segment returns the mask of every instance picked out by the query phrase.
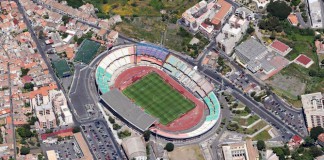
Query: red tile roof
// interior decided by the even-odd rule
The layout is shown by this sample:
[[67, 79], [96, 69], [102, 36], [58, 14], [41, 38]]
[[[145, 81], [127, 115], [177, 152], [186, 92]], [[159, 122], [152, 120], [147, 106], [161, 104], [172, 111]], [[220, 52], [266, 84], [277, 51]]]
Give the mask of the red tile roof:
[[300, 143], [302, 140], [302, 138], [297, 135], [294, 135], [292, 138], [292, 140], [296, 143]]
[[290, 14], [288, 17], [289, 22], [294, 25], [297, 25], [298, 23], [298, 19], [296, 15], [294, 14]]
[[211, 23], [215, 25], [219, 25], [229, 11], [231, 9], [232, 5], [224, 0], [220, 0], [216, 3], [221, 6], [220, 10], [216, 13], [211, 21]]
[[296, 60], [297, 61], [300, 63], [303, 63], [301, 64], [306, 65], [312, 61], [310, 58], [305, 55], [301, 54]]
[[284, 52], [289, 49], [289, 46], [288, 46], [280, 41], [276, 40], [272, 42], [274, 43], [271, 44], [271, 47], [276, 49], [281, 52]]
[[72, 136], [73, 134], [72, 130], [74, 129], [70, 128], [68, 129], [60, 130], [56, 132], [50, 133], [46, 133], [41, 135], [41, 139], [44, 140], [48, 138], [48, 137], [59, 136], [63, 137], [66, 136]]

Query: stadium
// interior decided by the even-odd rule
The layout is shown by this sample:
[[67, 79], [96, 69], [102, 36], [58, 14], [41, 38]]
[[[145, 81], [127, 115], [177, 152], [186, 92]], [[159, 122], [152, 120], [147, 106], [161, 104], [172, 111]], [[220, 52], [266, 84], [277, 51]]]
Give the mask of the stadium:
[[220, 118], [220, 104], [214, 92], [214, 85], [198, 72], [196, 68], [188, 64], [166, 49], [151, 44], [143, 43], [119, 46], [107, 52], [107, 53], [97, 65], [95, 76], [98, 89], [100, 93], [101, 103], [111, 111], [115, 115], [133, 128], [141, 132], [148, 130], [161, 137], [168, 139], [188, 139], [198, 137], [206, 133], [213, 128]]

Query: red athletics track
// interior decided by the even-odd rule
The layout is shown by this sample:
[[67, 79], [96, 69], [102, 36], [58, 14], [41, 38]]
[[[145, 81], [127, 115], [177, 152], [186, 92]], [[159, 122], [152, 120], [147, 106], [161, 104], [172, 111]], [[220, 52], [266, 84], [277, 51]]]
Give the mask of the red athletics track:
[[120, 89], [118, 90], [122, 90], [126, 88], [137, 80], [144, 76], [153, 71], [157, 73], [166, 81], [186, 97], [192, 101], [196, 104], [196, 107], [190, 111], [180, 117], [171, 123], [165, 126], [166, 125], [159, 124], [155, 124], [158, 128], [163, 130], [170, 131], [180, 131], [189, 129], [193, 127], [199, 123], [204, 114], [205, 104], [201, 101], [199, 100], [182, 86], [176, 81], [173, 79], [166, 73], [158, 69], [152, 67], [146, 66], [137, 66], [139, 67], [135, 67], [128, 69], [119, 75], [116, 79], [114, 85], [114, 87]]

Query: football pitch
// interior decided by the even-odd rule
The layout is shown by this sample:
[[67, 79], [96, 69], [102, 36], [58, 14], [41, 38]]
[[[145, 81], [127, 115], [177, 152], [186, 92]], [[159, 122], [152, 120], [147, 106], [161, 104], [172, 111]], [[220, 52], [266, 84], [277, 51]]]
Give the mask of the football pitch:
[[163, 80], [158, 74], [153, 72], [143, 77], [139, 80], [122, 91], [124, 94], [138, 105], [142, 107], [147, 113], [157, 118], [159, 118], [159, 122], [164, 125], [168, 124], [189, 111], [195, 107], [194, 103], [185, 97], [176, 90], [170, 85]]

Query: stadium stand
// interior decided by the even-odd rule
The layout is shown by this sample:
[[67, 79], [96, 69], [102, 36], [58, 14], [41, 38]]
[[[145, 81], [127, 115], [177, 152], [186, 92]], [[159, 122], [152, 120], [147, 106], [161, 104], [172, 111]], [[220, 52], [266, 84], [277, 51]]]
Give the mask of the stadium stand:
[[134, 46], [129, 46], [131, 47], [123, 47], [125, 48], [115, 50], [105, 57], [99, 64], [96, 71], [96, 79], [99, 89], [100, 90], [102, 94], [106, 93], [110, 91], [110, 85], [114, 83], [110, 83], [111, 81], [112, 75], [114, 75], [115, 71], [121, 67], [132, 62], [131, 57], [134, 57]]
[[[129, 122], [136, 126], [141, 130], [147, 129], [156, 119], [146, 114], [139, 108], [132, 104], [130, 100], [126, 101], [125, 97], [115, 90], [111, 90], [110, 88], [114, 83], [114, 79], [125, 70], [132, 67], [136, 64], [140, 66], [150, 66], [164, 71], [193, 93], [198, 93], [201, 99], [207, 106], [210, 114], [206, 117], [201, 125], [195, 129], [184, 133], [174, 132], [170, 132], [153, 127], [150, 128], [151, 131], [163, 137], [177, 139], [186, 139], [202, 135], [214, 127], [214, 126], [220, 117], [220, 104], [214, 92], [212, 91], [215, 86], [207, 80], [197, 71], [191, 66], [175, 56], [170, 54], [166, 49], [148, 44], [140, 43], [138, 44], [116, 49], [110, 52], [98, 65], [96, 72], [96, 80], [98, 87], [102, 94], [103, 101], [110, 105], [114, 105], [112, 109]], [[135, 119], [138, 117], [145, 117], [146, 121], [144, 122], [140, 119]], [[133, 112], [140, 116], [129, 116]], [[120, 107], [121, 103], [126, 106]], [[127, 108], [132, 106], [132, 109]], [[120, 99], [117, 101], [114, 99]]]
[[136, 45], [136, 55], [146, 55], [154, 57], [163, 61], [164, 61], [169, 53], [168, 50], [165, 49], [160, 47], [155, 46], [148, 44], [142, 43], [140, 43]]

